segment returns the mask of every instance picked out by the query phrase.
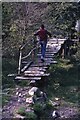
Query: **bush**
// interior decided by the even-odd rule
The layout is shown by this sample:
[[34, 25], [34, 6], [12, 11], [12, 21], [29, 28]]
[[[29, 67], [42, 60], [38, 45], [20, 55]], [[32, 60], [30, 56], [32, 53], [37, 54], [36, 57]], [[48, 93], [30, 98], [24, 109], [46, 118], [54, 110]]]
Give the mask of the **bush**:
[[26, 114], [26, 110], [25, 107], [21, 107], [20, 109], [19, 107], [18, 114], [19, 114], [23, 116], [27, 115]]
[[70, 51], [70, 55], [72, 55], [76, 54], [77, 50], [77, 47], [71, 47]]
[[42, 114], [44, 111], [44, 105], [39, 103], [37, 103], [32, 107], [34, 108], [34, 112], [38, 115]]
[[35, 113], [33, 112], [27, 112], [25, 117], [26, 119], [27, 120], [37, 120], [37, 117]]
[[46, 105], [46, 109], [50, 110], [54, 108], [53, 107], [51, 103], [49, 102], [47, 102]]
[[76, 59], [77, 60], [75, 55], [72, 55], [70, 58], [70, 62], [72, 63], [76, 63]]
[[24, 120], [36, 120], [37, 118], [36, 114], [33, 112], [26, 112], [26, 108], [25, 107], [21, 107], [21, 109], [20, 107], [17, 113], [23, 116], [24, 116]]

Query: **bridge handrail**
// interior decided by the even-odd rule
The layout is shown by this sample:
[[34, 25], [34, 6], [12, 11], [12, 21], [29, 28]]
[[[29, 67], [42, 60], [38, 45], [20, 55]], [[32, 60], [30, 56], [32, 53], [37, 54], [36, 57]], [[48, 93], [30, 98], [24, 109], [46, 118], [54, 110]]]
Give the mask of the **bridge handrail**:
[[[34, 44], [32, 49], [30, 51], [26, 56], [22, 57], [22, 54], [23, 50], [29, 42], [28, 42], [21, 47], [19, 51], [19, 56], [18, 69], [18, 74], [20, 74], [21, 70], [21, 63], [23, 59], [27, 58], [32, 54], [36, 54], [34, 52], [34, 50], [39, 49], [40, 46], [38, 41], [35, 48], [35, 41], [34, 39], [33, 44]], [[32, 62], [33, 60], [34, 55], [32, 57]]]
[[27, 40], [27, 42], [23, 44], [20, 48], [20, 50], [23, 50], [28, 43], [29, 45], [30, 40], [31, 41], [33, 40], [29, 38], [29, 40]]
[[22, 60], [29, 57], [33, 51], [39, 48], [41, 46], [36, 46], [38, 47], [34, 47], [25, 57], [22, 57]]

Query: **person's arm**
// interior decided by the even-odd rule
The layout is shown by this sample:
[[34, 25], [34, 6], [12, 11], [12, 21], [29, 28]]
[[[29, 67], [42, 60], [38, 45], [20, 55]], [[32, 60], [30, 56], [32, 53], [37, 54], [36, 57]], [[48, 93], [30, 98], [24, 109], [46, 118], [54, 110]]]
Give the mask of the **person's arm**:
[[39, 31], [38, 30], [35, 34], [34, 32], [34, 36], [35, 36], [39, 35]]

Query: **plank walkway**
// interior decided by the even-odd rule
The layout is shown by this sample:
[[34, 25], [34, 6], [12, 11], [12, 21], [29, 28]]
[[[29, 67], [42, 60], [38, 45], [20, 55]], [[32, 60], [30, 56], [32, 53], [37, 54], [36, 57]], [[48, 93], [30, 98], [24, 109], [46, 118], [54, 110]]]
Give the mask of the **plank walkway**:
[[23, 69], [20, 71], [24, 73], [15, 77], [15, 80], [32, 80], [30, 81], [35, 80], [36, 81], [37, 80], [41, 80], [43, 76], [44, 77], [47, 77], [51, 74], [46, 72], [48, 71], [46, 70], [51, 64], [55, 64], [58, 62], [54, 60], [55, 54], [56, 53], [58, 52], [61, 47], [61, 43], [62, 45], [66, 39], [61, 39], [55, 40], [57, 39], [53, 38], [49, 40], [47, 44], [47, 47], [45, 57], [45, 62], [41, 62], [40, 58], [41, 54], [41, 50], [40, 49], [37, 55], [37, 59], [36, 57], [37, 61], [36, 59], [37, 62], [33, 62], [32, 65], [31, 63], [28, 69], [27, 66], [28, 68], [27, 61], [23, 61], [23, 64], [25, 64]]

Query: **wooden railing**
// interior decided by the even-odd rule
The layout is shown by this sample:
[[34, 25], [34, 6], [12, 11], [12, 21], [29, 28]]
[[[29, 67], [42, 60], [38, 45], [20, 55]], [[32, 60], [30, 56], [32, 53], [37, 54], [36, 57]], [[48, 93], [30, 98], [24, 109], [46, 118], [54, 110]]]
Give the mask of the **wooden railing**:
[[[37, 43], [37, 40], [35, 38], [33, 39], [22, 46], [20, 47], [19, 52], [19, 56], [18, 69], [18, 74], [19, 76], [21, 72], [22, 72], [29, 67], [31, 63], [33, 63], [35, 56], [36, 53], [38, 53], [34, 51], [37, 50], [38, 50], [40, 46], [39, 43], [38, 41]], [[26, 61], [26, 65], [23, 69], [22, 66], [22, 60], [25, 60]], [[29, 44], [31, 48], [32, 47], [30, 50], [29, 52], [28, 50], [28, 54], [27, 51], [23, 49], [28, 48], [26, 49], [30, 48], [28, 46]], [[24, 55], [24, 53], [27, 53], [27, 54]], [[22, 69], [22, 70], [21, 71], [21, 69]]]

